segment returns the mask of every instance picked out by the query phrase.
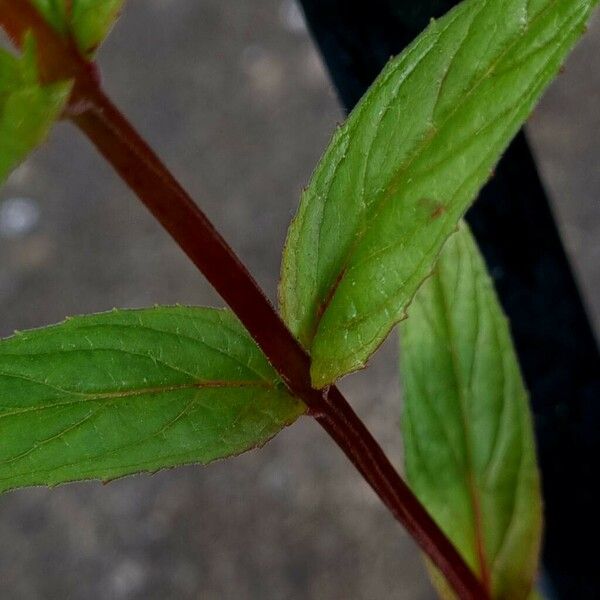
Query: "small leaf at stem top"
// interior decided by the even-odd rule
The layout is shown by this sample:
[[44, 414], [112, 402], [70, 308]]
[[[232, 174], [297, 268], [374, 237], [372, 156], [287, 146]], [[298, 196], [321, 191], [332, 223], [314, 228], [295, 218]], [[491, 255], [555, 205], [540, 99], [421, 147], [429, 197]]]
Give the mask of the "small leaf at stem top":
[[16, 56], [0, 48], [0, 184], [2, 184], [10, 172], [39, 144], [44, 140], [51, 126], [59, 116], [68, 99], [71, 84], [59, 83], [43, 86], [38, 83], [35, 45], [32, 38], [28, 37], [25, 42], [22, 55]]
[[596, 0], [466, 0], [438, 21], [433, 22], [400, 56], [390, 62], [345, 123], [337, 132], [314, 174], [289, 232], [283, 261], [280, 294], [282, 313], [287, 323], [312, 356], [312, 380], [317, 387], [324, 387], [350, 371], [361, 368], [397, 322], [405, 316], [414, 294], [432, 268], [444, 242], [492, 172], [494, 166], [583, 31]]
[[21, 333], [0, 343], [0, 492], [31, 485], [55, 485], [75, 480], [94, 479], [108, 480], [140, 472], [151, 472], [188, 463], [206, 463], [260, 446], [305, 412], [305, 405], [291, 397], [251, 338], [232, 314], [222, 310], [176, 307], [120, 311], [71, 319], [57, 326]]
[[124, 0], [31, 0], [50, 24], [60, 33], [64, 35], [70, 35], [74, 38], [81, 53], [87, 56], [91, 55], [102, 42], [112, 27], [124, 3]]
[[[433, 273], [416, 295], [409, 318], [401, 325], [402, 370], [405, 401], [402, 423], [404, 438], [407, 478], [417, 496], [491, 592], [492, 599], [525, 600], [530, 597], [536, 576], [542, 524], [541, 499], [532, 425], [527, 398], [508, 327], [481, 256], [467, 227], [463, 225], [445, 246]], [[443, 582], [438, 588], [444, 592]]]

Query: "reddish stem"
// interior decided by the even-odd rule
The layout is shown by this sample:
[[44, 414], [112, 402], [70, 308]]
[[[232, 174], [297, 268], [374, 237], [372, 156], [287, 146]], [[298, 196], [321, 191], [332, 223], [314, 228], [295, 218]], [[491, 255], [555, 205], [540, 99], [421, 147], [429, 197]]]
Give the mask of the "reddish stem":
[[26, 0], [0, 0], [0, 23], [18, 45], [26, 30], [34, 30], [40, 49], [40, 68], [45, 80], [51, 81], [67, 77], [75, 79], [69, 116], [137, 195], [234, 311], [293, 393], [304, 401], [310, 412], [338, 445], [393, 514], [400, 521], [446, 578], [460, 598], [471, 600], [485, 599], [489, 596], [457, 551], [398, 474], [380, 447], [336, 387], [315, 391], [310, 381], [310, 357], [287, 328], [246, 268], [206, 217], [146, 143], [104, 94], [89, 64], [76, 52], [71, 44], [54, 33]]

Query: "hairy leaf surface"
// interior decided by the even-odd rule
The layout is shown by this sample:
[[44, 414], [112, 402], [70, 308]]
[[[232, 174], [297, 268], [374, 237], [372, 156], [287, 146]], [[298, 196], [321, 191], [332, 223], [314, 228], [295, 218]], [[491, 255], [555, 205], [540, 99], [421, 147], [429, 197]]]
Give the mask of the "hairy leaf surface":
[[442, 245], [491, 173], [502, 152], [521, 126], [583, 31], [596, 0], [466, 0], [438, 21], [432, 23], [400, 56], [390, 62], [342, 127], [337, 132], [315, 172], [289, 232], [282, 269], [281, 308], [286, 321], [313, 357], [312, 380], [319, 388], [362, 366], [385, 338], [394, 324], [404, 317], [410, 301], [435, 262]]
[[103, 40], [110, 30], [122, 7], [124, 0], [33, 0], [34, 4], [52, 26], [63, 35], [71, 35], [75, 39], [80, 50], [84, 54], [91, 54]]
[[42, 86], [38, 83], [38, 75], [36, 63], [36, 56], [33, 40], [28, 37], [21, 56], [15, 56], [0, 48], [0, 185], [8, 175], [46, 136], [50, 128], [61, 112], [68, 98], [70, 85], [64, 83]]
[[507, 321], [503, 314], [481, 256], [467, 227], [463, 225], [445, 246], [433, 273], [416, 295], [409, 318], [401, 325], [402, 372], [405, 395], [403, 426], [407, 478], [416, 494], [472, 567], [491, 587], [495, 599], [516, 600], [529, 598], [536, 573], [541, 532], [541, 502], [533, 433], [527, 398], [511, 339]]
[[139, 472], [150, 472], [187, 463], [206, 463], [260, 446], [304, 412], [304, 405], [291, 397], [251, 338], [229, 312], [211, 309], [173, 307], [108, 313], [71, 319], [57, 326], [18, 334], [0, 344], [0, 491], [31, 485], [54, 485], [74, 480], [97, 479], [107, 480]]

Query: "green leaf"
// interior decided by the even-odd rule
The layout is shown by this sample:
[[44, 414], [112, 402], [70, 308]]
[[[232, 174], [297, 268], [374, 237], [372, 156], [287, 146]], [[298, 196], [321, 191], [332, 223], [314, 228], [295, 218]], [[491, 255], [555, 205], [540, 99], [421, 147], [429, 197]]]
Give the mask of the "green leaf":
[[44, 86], [39, 85], [36, 61], [36, 54], [33, 40], [29, 36], [25, 43], [22, 56], [17, 57], [0, 48], [0, 184], [2, 184], [10, 172], [39, 144], [44, 140], [51, 126], [59, 116], [68, 98], [70, 86], [67, 82]]
[[518, 600], [528, 598], [535, 580], [542, 527], [541, 499], [532, 425], [527, 398], [508, 327], [481, 256], [467, 227], [463, 225], [445, 246], [433, 273], [416, 295], [409, 318], [401, 326], [402, 374], [405, 402], [403, 425], [407, 479], [416, 494], [476, 573], [491, 585], [493, 599]]
[[173, 307], [108, 313], [71, 319], [60, 325], [18, 334], [0, 344], [0, 491], [31, 485], [55, 485], [75, 480], [94, 479], [108, 480], [139, 472], [151, 472], [188, 463], [206, 463], [260, 446], [303, 413], [305, 406], [291, 397], [253, 341], [230, 312], [211, 309]]
[[443, 244], [490, 174], [503, 151], [521, 126], [583, 31], [596, 0], [466, 0], [437, 22], [433, 22], [400, 56], [390, 62], [346, 122], [337, 132], [315, 172], [290, 230], [283, 261], [280, 295], [283, 318], [312, 355], [312, 382], [320, 388], [353, 370], [363, 367], [396, 322], [402, 319], [416, 291], [433, 266]]
[[92, 54], [105, 38], [124, 4], [124, 0], [33, 0], [34, 4], [52, 26], [63, 35], [69, 34], [73, 36], [81, 52], [85, 55]]

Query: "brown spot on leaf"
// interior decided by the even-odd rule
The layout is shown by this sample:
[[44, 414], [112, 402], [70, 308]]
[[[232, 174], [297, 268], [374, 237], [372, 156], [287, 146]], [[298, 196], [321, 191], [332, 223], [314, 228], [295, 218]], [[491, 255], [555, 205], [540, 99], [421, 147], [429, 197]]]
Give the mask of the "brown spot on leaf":
[[419, 203], [428, 214], [431, 221], [435, 220], [446, 213], [447, 210], [445, 205], [441, 202], [437, 200], [429, 198], [420, 198]]
[[445, 206], [443, 204], [439, 203], [432, 211], [430, 216], [432, 221], [438, 218], [444, 214], [445, 214], [446, 210]]

